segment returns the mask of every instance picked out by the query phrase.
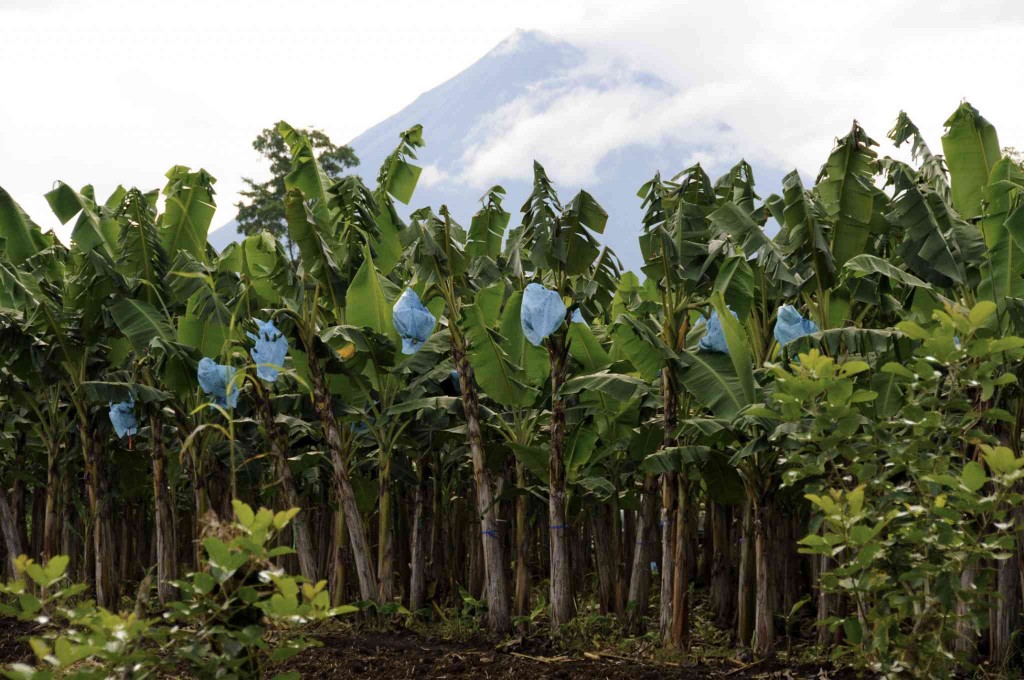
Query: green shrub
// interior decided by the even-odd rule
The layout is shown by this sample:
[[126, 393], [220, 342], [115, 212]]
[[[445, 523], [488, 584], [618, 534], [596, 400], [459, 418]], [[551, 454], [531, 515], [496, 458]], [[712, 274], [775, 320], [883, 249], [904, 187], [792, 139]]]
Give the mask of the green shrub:
[[68, 558], [59, 556], [42, 566], [23, 556], [17, 561], [19, 578], [0, 586], [0, 613], [53, 625], [30, 643], [43, 669], [16, 664], [4, 672], [8, 678], [43, 680], [57, 675], [84, 680], [113, 677], [137, 678], [158, 677], [163, 673], [186, 671], [201, 678], [257, 678], [266, 661], [279, 662], [319, 643], [301, 633], [301, 626], [311, 621], [356, 612], [355, 606], [331, 607], [325, 580], [314, 584], [288, 574], [271, 562], [274, 558], [293, 552], [289, 547], [272, 547], [275, 535], [299, 512], [297, 508], [276, 513], [262, 507], [257, 513], [241, 501], [234, 501], [235, 524], [215, 524], [203, 540], [204, 568], [175, 583], [183, 599], [170, 603], [159, 618], [138, 618], [135, 613], [112, 613], [88, 600], [75, 603], [75, 597], [87, 589], [83, 583], [65, 586]]
[[[892, 677], [909, 672], [918, 677], [947, 677], [969, 665], [968, 651], [987, 624], [997, 563], [1015, 550], [1010, 514], [1023, 497], [1014, 489], [1024, 474], [1024, 459], [999, 441], [999, 434], [1013, 418], [990, 404], [994, 386], [1013, 384], [1016, 378], [1002, 367], [1021, 357], [1024, 339], [996, 336], [986, 328], [994, 304], [982, 302], [971, 311], [951, 308], [934, 312], [933, 323], [925, 327], [908, 321], [898, 325], [903, 333], [922, 342], [911, 359], [901, 364], [887, 363], [870, 377], [862, 361], [837, 366], [831, 358], [810, 351], [787, 369], [775, 366], [776, 386], [770, 402], [782, 423], [776, 433], [785, 440], [786, 482], [819, 492], [805, 494], [817, 512], [820, 529], [801, 539], [802, 552], [832, 557], [836, 567], [820, 574], [820, 589], [841, 595], [846, 607], [822, 623], [843, 630], [843, 640], [833, 654], [857, 667]], [[877, 400], [890, 400], [888, 417]]]

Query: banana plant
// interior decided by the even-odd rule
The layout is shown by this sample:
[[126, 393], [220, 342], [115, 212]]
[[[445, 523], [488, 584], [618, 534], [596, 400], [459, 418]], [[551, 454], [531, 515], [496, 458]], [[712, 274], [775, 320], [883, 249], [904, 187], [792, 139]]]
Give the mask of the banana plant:
[[104, 206], [97, 206], [90, 186], [78, 193], [61, 184], [46, 196], [59, 219], [65, 223], [77, 214], [82, 214], [73, 234], [78, 234], [96, 250], [87, 250], [73, 242], [71, 252], [58, 245], [51, 234], [44, 234], [5, 191], [0, 190], [0, 235], [5, 240], [0, 267], [3, 306], [23, 313], [25, 331], [52, 339], [55, 358], [62, 369], [69, 401], [75, 413], [76, 431], [85, 464], [90, 523], [92, 527], [95, 587], [97, 602], [110, 607], [116, 602], [116, 580], [110, 551], [102, 547], [110, 545], [113, 538], [113, 523], [105, 464], [104, 443], [96, 426], [99, 416], [86, 399], [81, 387], [102, 365], [99, 340], [109, 335], [110, 329], [105, 326], [100, 309], [112, 287], [105, 275], [112, 268], [105, 253], [111, 246], [111, 233], [118, 224], [113, 214], [125, 193], [119, 188]]
[[[950, 240], [958, 244], [957, 253], [965, 268], [976, 268], [981, 270], [976, 299], [972, 290], [965, 290], [959, 298], [968, 308], [975, 308], [974, 299], [985, 300], [995, 304], [997, 312], [989, 326], [1004, 333], [1013, 326], [1020, 330], [1020, 300], [1024, 291], [1022, 259], [1024, 255], [1024, 193], [1024, 177], [1019, 166], [1010, 159], [1003, 157], [995, 127], [965, 100], [945, 123], [946, 131], [942, 138], [942, 145], [949, 171], [952, 209], [936, 200], [946, 211], [933, 209], [933, 214], [947, 230]], [[1012, 648], [1012, 641], [1022, 608], [1012, 576], [1020, 570], [1020, 555], [1016, 552], [998, 566], [997, 588], [1004, 605], [994, 610], [990, 618], [989, 640], [991, 658], [1006, 659]], [[1021, 394], [1010, 381], [990, 395], [990, 405], [1015, 414], [1007, 430], [997, 432], [999, 441], [1019, 451], [1018, 435], [1024, 422]], [[964, 289], [976, 282], [969, 270]]]
[[[191, 292], [189, 314], [180, 320], [179, 337], [184, 332], [203, 347], [204, 356], [219, 356], [227, 339], [241, 340], [248, 358], [243, 380], [248, 385], [276, 476], [288, 507], [301, 507], [299, 488], [290, 463], [288, 430], [278, 422], [275, 398], [279, 375], [285, 371], [285, 359], [291, 354], [287, 338], [274, 326], [274, 312], [282, 303], [282, 292], [295, 290], [294, 272], [284, 249], [268, 232], [252, 235], [226, 249], [217, 260], [215, 269], [204, 269], [189, 252], [187, 258], [178, 255], [186, 282], [198, 281], [206, 284], [186, 287], [182, 292]], [[291, 524], [301, 574], [312, 582], [319, 580], [313, 543], [305, 513], [300, 513]], [[238, 286], [225, 286], [217, 283], [226, 276], [237, 277]], [[243, 340], [234, 328], [236, 324], [250, 329]], [[219, 291], [227, 293], [221, 302]]]
[[[384, 337], [391, 320], [384, 315], [388, 306], [383, 296], [385, 276], [394, 267], [400, 254], [399, 235], [403, 227], [391, 199], [408, 202], [421, 170], [409, 160], [415, 158], [415, 149], [423, 145], [421, 126], [415, 126], [400, 135], [400, 143], [381, 168], [376, 192], [368, 192], [355, 177], [331, 184], [318, 162], [309, 140], [285, 122], [277, 127], [292, 153], [292, 170], [286, 178], [285, 212], [291, 241], [298, 246], [301, 262], [294, 289], [281, 290], [283, 313], [292, 323], [305, 363], [304, 371], [331, 460], [338, 495], [349, 534], [362, 600], [377, 601], [381, 594], [380, 584], [390, 584], [390, 574], [379, 579], [371, 559], [365, 528], [349, 473], [354, 441], [353, 431], [340, 428], [332, 407], [337, 383], [325, 369], [360, 352], [371, 366], [381, 367], [379, 360], [385, 356], [375, 336], [332, 330], [344, 326], [359, 327], [365, 325]], [[397, 433], [389, 432], [387, 441], [381, 440], [382, 471]], [[352, 339], [333, 349], [330, 343], [345, 337]], [[386, 545], [390, 531], [382, 534], [382, 545]], [[381, 487], [383, 500], [388, 493], [386, 484]], [[388, 522], [382, 511], [381, 522]]]
[[[532, 282], [524, 289], [521, 318], [523, 330], [532, 344], [546, 347], [550, 365], [551, 400], [550, 404], [549, 511], [551, 582], [551, 623], [556, 628], [570, 621], [574, 614], [569, 565], [569, 531], [566, 502], [566, 403], [562, 388], [569, 377], [569, 331], [573, 314], [586, 305], [598, 311], [611, 302], [619, 266], [613, 253], [600, 247], [594, 234], [603, 233], [608, 215], [589, 192], [581, 191], [566, 205], [562, 205], [543, 167], [535, 161], [533, 190], [522, 209], [524, 216], [518, 231], [510, 237], [510, 245], [520, 251], [507, 260], [522, 263], [522, 253], [528, 251]], [[524, 267], [513, 265], [513, 271]]]
[[487, 466], [481, 423], [477, 375], [495, 401], [512, 405], [531, 403], [536, 394], [516, 379], [500, 348], [499, 340], [487, 327], [489, 318], [493, 323], [503, 296], [504, 284], [493, 281], [499, 276], [494, 260], [500, 252], [502, 237], [510, 215], [500, 208], [502, 189], [494, 187], [485, 195], [483, 208], [474, 217], [469, 235], [454, 220], [443, 205], [438, 216], [429, 211], [420, 211], [410, 227], [411, 250], [410, 259], [416, 273], [416, 282], [434, 293], [446, 318], [452, 363], [458, 376], [460, 396], [467, 428], [467, 441], [471, 456], [477, 510], [480, 517], [485, 569], [488, 627], [499, 633], [511, 631], [511, 624], [504, 544], [500, 531], [495, 483]]
[[[185, 213], [173, 212], [180, 205], [182, 193], [195, 193], [186, 168], [174, 168], [169, 175], [178, 187], [169, 186], [167, 205], [173, 213], [157, 216], [152, 196], [133, 188], [127, 191], [115, 215], [120, 227], [114, 267], [122, 275], [116, 280], [122, 288], [121, 294], [110, 300], [109, 313], [131, 347], [132, 355], [127, 356], [135, 382], [161, 392], [166, 397], [159, 399], [137, 399], [137, 406], [148, 421], [150, 459], [152, 474], [157, 553], [157, 590], [160, 601], [166, 603], [175, 597], [172, 583], [177, 577], [176, 537], [173, 516], [173, 490], [168, 481], [164, 403], [175, 390], [168, 385], [188, 385], [187, 375], [196, 360], [194, 348], [179, 343], [174, 328], [176, 318], [185, 308], [175, 304], [169, 284], [169, 256], [161, 241], [158, 223], [164, 221], [170, 230], [184, 229], [187, 224], [197, 230], [204, 240], [209, 223], [189, 220]], [[128, 394], [108, 402], [128, 400], [135, 404], [137, 391], [129, 388]], [[213, 180], [201, 174], [207, 192]], [[122, 370], [130, 367], [113, 365], [113, 370]]]
[[[750, 399], [726, 355], [701, 352], [687, 344], [699, 310], [707, 307], [708, 297], [714, 290], [726, 296], [732, 311], [753, 320], [755, 269], [742, 248], [752, 244], [762, 252], [770, 248], [758, 225], [763, 210], [755, 208], [752, 170], [742, 161], [714, 184], [699, 165], [686, 169], [669, 182], [657, 175], [639, 190], [645, 211], [643, 233], [640, 239], [648, 280], [643, 284], [624, 275], [616, 294], [619, 311], [613, 333], [617, 349], [630, 360], [637, 373], [646, 380], [660, 383], [660, 424], [663, 450], [676, 450], [679, 422], [703, 407], [722, 417], [733, 417]], [[696, 473], [677, 465], [649, 467], [644, 476], [644, 493], [628, 599], [634, 606], [630, 624], [636, 628], [647, 596], [650, 556], [656, 522], [661, 527], [662, 557], [660, 631], [666, 644], [686, 648], [689, 635], [689, 583], [694, 567], [686, 562], [683, 546], [688, 544], [690, 481]], [[774, 252], [769, 253], [778, 273], [789, 275]], [[661, 519], [656, 521], [660, 485]]]

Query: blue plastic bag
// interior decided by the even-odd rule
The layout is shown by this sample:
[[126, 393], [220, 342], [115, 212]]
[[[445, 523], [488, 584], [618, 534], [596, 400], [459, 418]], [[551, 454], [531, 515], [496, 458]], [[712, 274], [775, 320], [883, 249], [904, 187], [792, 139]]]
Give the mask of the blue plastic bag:
[[521, 323], [522, 329], [528, 341], [535, 346], [540, 346], [544, 340], [564, 324], [567, 309], [558, 292], [549, 289], [537, 283], [530, 283], [524, 291], [521, 306]]
[[[717, 311], [713, 311], [710, 318], [706, 322], [706, 331], [704, 336], [699, 340], [698, 347], [702, 351], [728, 354], [729, 352], [723, 329]], [[737, 314], [730, 309], [733, 316], [738, 319]], [[705, 320], [702, 318], [698, 323], [698, 325]]]
[[461, 384], [459, 371], [455, 369], [450, 371], [450, 377], [453, 383], [456, 394], [461, 395]]
[[777, 318], [774, 330], [774, 337], [782, 347], [799, 338], [819, 331], [817, 324], [813, 321], [805, 318], [791, 305], [785, 305], [778, 309]]
[[249, 351], [257, 367], [257, 374], [260, 379], [269, 382], [274, 382], [280, 374], [280, 370], [284, 365], [288, 350], [288, 341], [272, 322], [253, 319], [258, 329], [257, 334], [247, 333], [248, 337], [255, 341], [255, 346]]
[[236, 369], [231, 366], [221, 365], [209, 358], [204, 357], [199, 363], [197, 375], [200, 386], [205, 393], [213, 397], [214, 403], [223, 408], [236, 408], [239, 394], [238, 387], [234, 380]]
[[582, 324], [587, 325], [585, 320], [579, 308], [576, 308], [573, 312], [571, 319], [571, 323], [578, 323]]
[[421, 302], [417, 294], [408, 287], [402, 294], [393, 308], [393, 323], [395, 328], [402, 340], [402, 353], [409, 355], [416, 353], [429, 338], [436, 323], [436, 319], [433, 315]]
[[138, 431], [138, 421], [134, 411], [134, 401], [130, 400], [116, 403], [109, 402], [109, 418], [114, 428], [118, 438], [126, 436], [134, 436]]

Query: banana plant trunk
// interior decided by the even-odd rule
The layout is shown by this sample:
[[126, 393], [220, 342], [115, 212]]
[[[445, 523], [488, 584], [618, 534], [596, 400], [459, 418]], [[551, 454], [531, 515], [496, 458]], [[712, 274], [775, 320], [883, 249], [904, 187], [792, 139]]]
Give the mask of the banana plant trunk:
[[[824, 647], [830, 643], [834, 636], [828, 625], [824, 623], [828, 618], [836, 614], [838, 610], [839, 599], [837, 595], [829, 592], [820, 587], [823, 577], [835, 567], [835, 560], [826, 555], [820, 555], [818, 561], [818, 572], [815, 580], [819, 588], [818, 594], [816, 619], [819, 625], [817, 636], [817, 644]], [[821, 531], [824, 532], [824, 526]]]
[[[661, 475], [662, 506], [660, 523], [662, 547], [660, 605], [660, 632], [664, 644], [673, 644], [673, 609], [675, 601], [674, 588], [676, 576], [676, 520], [679, 492], [677, 486], [677, 473], [667, 472]], [[667, 448], [675, 445], [677, 397], [670, 370], [664, 367], [661, 372], [661, 384], [663, 407], [662, 421], [663, 425], [663, 447]]]
[[47, 442], [47, 479], [43, 539], [43, 558], [48, 560], [59, 553], [60, 527], [57, 507], [60, 484], [58, 473], [59, 450], [60, 444], [56, 442]]
[[172, 505], [167, 481], [163, 435], [163, 418], [158, 404], [150, 418], [151, 440], [151, 463], [152, 467], [156, 532], [157, 594], [162, 605], [176, 598], [176, 591], [171, 582], [177, 578], [176, 540], [172, 515]]
[[379, 468], [379, 476], [378, 553], [377, 569], [379, 602], [384, 603], [392, 601], [394, 597], [394, 565], [393, 518], [391, 480], [391, 458], [389, 453], [383, 456]]
[[626, 554], [622, 547], [623, 538], [622, 521], [622, 514], [618, 503], [619, 487], [617, 479], [612, 482], [616, 491], [611, 497], [608, 510], [610, 517], [611, 543], [611, 562], [615, 568], [614, 578], [615, 576], [612, 610], [621, 621], [624, 612], [627, 583], [626, 573], [628, 560], [620, 559]]
[[606, 508], [602, 507], [591, 508], [591, 526], [593, 538], [593, 552], [598, 574], [598, 594], [599, 610], [603, 616], [616, 611], [617, 559], [611, 517]]
[[331, 565], [330, 580], [330, 590], [332, 601], [332, 606], [338, 606], [346, 602], [345, 596], [346, 586], [346, 559], [345, 514], [343, 505], [339, 498], [338, 507], [334, 512], [332, 522], [331, 549], [329, 560]]
[[651, 575], [650, 564], [652, 560], [655, 537], [655, 528], [659, 502], [659, 489], [657, 477], [651, 473], [644, 476], [640, 514], [637, 521], [635, 542], [627, 602], [627, 628], [632, 633], [638, 633], [648, 604]]
[[567, 347], [562, 336], [552, 336], [548, 348], [551, 370], [552, 399], [551, 412], [549, 470], [549, 511], [551, 621], [554, 628], [570, 622], [574, 614], [569, 553], [569, 529], [566, 518], [566, 483], [564, 457], [566, 418], [564, 401], [559, 393], [567, 373]]
[[709, 514], [710, 534], [705, 531], [705, 540], [712, 544], [712, 552], [710, 569], [711, 609], [714, 614], [714, 624], [720, 628], [727, 629], [734, 624], [736, 611], [738, 576], [735, 568], [735, 556], [738, 552], [732, 541], [740, 534], [732, 527], [733, 510], [732, 506], [724, 505], [712, 501], [708, 504]]
[[377, 601], [378, 587], [371, 552], [366, 535], [365, 527], [348, 473], [347, 449], [344, 443], [333, 412], [331, 394], [311, 342], [305, 344], [309, 360], [310, 376], [313, 387], [314, 406], [321, 424], [322, 432], [330, 452], [337, 493], [342, 505], [356, 569], [361, 599], [365, 601]]
[[[998, 596], [994, 605], [990, 611], [990, 661], [998, 667], [1006, 664], [1013, 650], [1014, 641], [1020, 629], [1021, 604], [1022, 596], [1020, 544], [1022, 532], [1015, 532], [1017, 545], [1012, 551], [1009, 558], [998, 561], [996, 569], [996, 584]], [[1015, 527], [1019, 527], [1024, 517], [1024, 513], [1017, 509], [1011, 515]]]
[[[957, 621], [955, 629], [956, 635], [954, 642], [954, 651], [964, 656], [968, 663], [973, 664], [977, 662], [978, 652], [978, 635], [970, 609], [970, 604], [959, 598], [956, 604]], [[965, 591], [970, 591], [974, 589], [977, 576], [977, 567], [973, 565], [964, 569], [960, 576], [960, 587]]]
[[660, 512], [659, 526], [661, 531], [662, 555], [660, 567], [660, 606], [659, 631], [663, 642], [667, 645], [672, 644], [672, 632], [674, 593], [675, 559], [675, 549], [676, 535], [675, 528], [678, 501], [677, 478], [676, 473], [661, 473], [662, 506]]
[[486, 469], [482, 435], [479, 418], [479, 400], [472, 369], [466, 355], [466, 341], [457, 333], [452, 334], [452, 355], [458, 372], [463, 409], [466, 420], [468, 440], [471, 453], [478, 514], [481, 521], [481, 537], [483, 545], [488, 625], [494, 632], [505, 633], [511, 630], [510, 606], [503, 543], [498, 532], [497, 512], [490, 472]]
[[679, 475], [678, 487], [675, 491], [678, 495], [678, 505], [675, 526], [675, 554], [673, 576], [674, 580], [671, 643], [675, 648], [688, 650], [690, 645], [690, 614], [689, 586], [692, 576], [695, 572], [695, 551], [688, 550], [692, 539], [690, 528], [691, 504], [689, 482], [684, 475]]
[[754, 617], [756, 593], [754, 536], [753, 527], [753, 513], [751, 504], [748, 500], [743, 509], [743, 519], [741, 527], [740, 552], [740, 559], [738, 579], [737, 643], [745, 647], [751, 643], [754, 632]]
[[530, 593], [528, 565], [529, 535], [527, 524], [527, 499], [525, 491], [527, 485], [525, 467], [522, 462], [517, 459], [516, 466], [516, 481], [517, 487], [520, 491], [516, 498], [515, 515], [515, 543], [516, 547], [515, 570], [515, 595], [514, 612], [516, 616], [527, 616], [530, 611]]
[[91, 556], [93, 560], [93, 578], [97, 605], [110, 609], [117, 608], [117, 594], [112, 557], [113, 553], [114, 539], [110, 502], [111, 496], [107, 487], [104, 462], [104, 452], [101, 439], [88, 424], [88, 416], [83, 414], [80, 418], [78, 429], [83, 451], [86, 486], [89, 508], [91, 531]]
[[[253, 382], [256, 405], [270, 450], [271, 459], [279, 480], [285, 503], [288, 508], [303, 508], [288, 459], [288, 437], [276, 420], [269, 394], [257, 380]], [[300, 512], [289, 525], [295, 540], [295, 548], [302, 576], [314, 584], [318, 581], [317, 564], [305, 512]]]
[[754, 631], [754, 655], [758, 658], [770, 658], [774, 650], [774, 622], [770, 573], [771, 569], [768, 552], [768, 517], [769, 507], [765, 498], [755, 498], [753, 506], [753, 528], [755, 547], [756, 596]]
[[428, 517], [428, 508], [430, 489], [428, 475], [428, 470], [430, 455], [429, 450], [426, 455], [421, 456], [417, 462], [417, 485], [415, 490], [413, 535], [412, 537], [410, 586], [409, 595], [410, 610], [415, 613], [423, 607], [426, 601], [427, 589], [427, 581], [426, 574], [428, 562], [430, 529]]
[[0, 489], [0, 532], [2, 532], [5, 547], [9, 562], [9, 580], [17, 579], [17, 569], [16, 565], [18, 556], [24, 552], [19, 531], [12, 506], [6, 489]]

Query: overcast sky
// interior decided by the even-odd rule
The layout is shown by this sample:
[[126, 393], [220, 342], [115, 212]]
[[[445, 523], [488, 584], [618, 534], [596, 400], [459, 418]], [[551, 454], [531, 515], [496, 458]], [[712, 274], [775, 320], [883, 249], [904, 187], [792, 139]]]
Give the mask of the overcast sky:
[[[57, 178], [77, 187], [92, 182], [103, 197], [119, 183], [147, 189], [163, 185], [163, 173], [174, 164], [204, 167], [216, 177], [220, 208], [215, 227], [233, 218], [241, 177], [264, 173], [250, 143], [259, 130], [280, 119], [324, 129], [336, 142], [346, 142], [478, 59], [517, 28], [538, 29], [587, 49], [595, 63], [617, 59], [676, 85], [680, 94], [641, 120], [631, 110], [613, 111], [617, 101], [636, 104], [628, 91], [600, 102], [616, 125], [613, 144], [641, 143], [674, 130], [701, 130], [701, 122], [724, 122], [744, 156], [772, 160], [813, 174], [855, 116], [880, 143], [900, 108], [908, 110], [938, 152], [943, 119], [966, 97], [998, 127], [1002, 145], [1024, 146], [1024, 3], [1001, 0], [849, 2], [631, 1], [627, 2], [446, 0], [314, 2], [179, 0], [173, 3], [41, 0], [0, 0], [0, 182], [37, 222], [65, 237], [70, 229], [58, 226], [42, 196]], [[561, 119], [516, 130], [520, 137], [496, 141], [480, 168], [489, 182], [521, 159], [523, 145], [535, 146], [573, 134], [573, 112], [560, 111]], [[588, 163], [600, 162], [603, 147], [564, 162], [585, 178]]]

